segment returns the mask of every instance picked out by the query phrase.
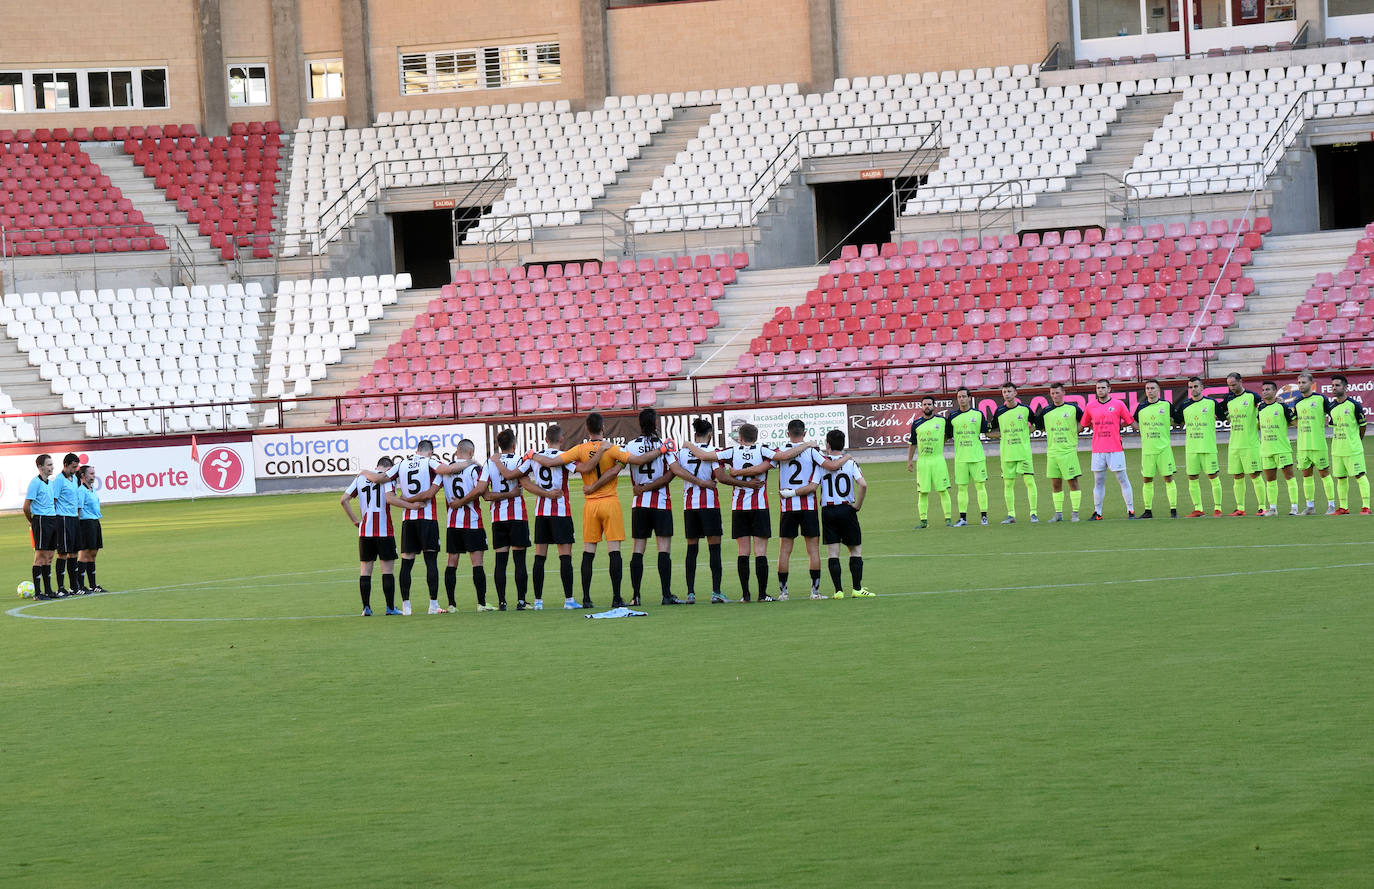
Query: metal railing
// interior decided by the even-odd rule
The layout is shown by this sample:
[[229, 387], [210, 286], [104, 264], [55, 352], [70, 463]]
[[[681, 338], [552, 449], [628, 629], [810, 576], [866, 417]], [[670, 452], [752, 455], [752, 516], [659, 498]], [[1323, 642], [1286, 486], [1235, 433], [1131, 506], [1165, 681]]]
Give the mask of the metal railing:
[[[139, 417], [147, 428], [169, 435], [192, 431], [174, 427], [170, 414], [192, 410], [219, 415], [219, 427], [194, 432], [287, 428], [287, 415], [309, 416], [311, 407], [332, 412], [321, 422], [290, 428], [337, 427], [367, 423], [413, 421], [426, 422], [564, 415], [592, 409], [634, 411], [657, 400], [654, 393], [685, 382], [690, 388], [691, 408], [766, 402], [813, 403], [950, 391], [963, 384], [975, 389], [999, 379], [1017, 379], [1019, 370], [1030, 380], [1037, 369], [1046, 370], [1043, 386], [1051, 379], [1076, 386], [1096, 379], [1103, 364], [1112, 364], [1111, 374], [1123, 382], [1139, 383], [1147, 377], [1144, 361], [1156, 361], [1152, 376], [1166, 383], [1180, 382], [1192, 375], [1215, 378], [1214, 365], [1240, 353], [1264, 352], [1263, 368], [1283, 372], [1278, 351], [1281, 347], [1320, 346], [1332, 353], [1333, 368], [1356, 368], [1359, 351], [1374, 348], [1374, 337], [1345, 337], [1253, 345], [1209, 345], [1199, 348], [1116, 349], [1084, 354], [1022, 355], [902, 362], [864, 361], [864, 377], [874, 382], [850, 388], [857, 378], [853, 366], [769, 368], [727, 374], [646, 376], [629, 382], [622, 378], [561, 383], [529, 382], [470, 388], [450, 387], [374, 394], [287, 397], [207, 403], [5, 414], [0, 420], [32, 422], [40, 441], [43, 418], [95, 423], [97, 438], [121, 437], [110, 429], [110, 418]], [[785, 398], [763, 390], [762, 384], [809, 383]], [[557, 406], [539, 408], [539, 393], [552, 393]], [[612, 406], [601, 401], [605, 392], [626, 394]], [[231, 422], [236, 411], [246, 412], [249, 424]], [[728, 388], [723, 400], [714, 395], [722, 383]], [[1052, 374], [1043, 366], [1054, 359], [1059, 362]], [[273, 410], [272, 420], [253, 421]], [[748, 387], [745, 394], [732, 393], [739, 386]]]
[[[455, 219], [455, 257], [461, 257], [461, 252], [482, 248], [484, 257], [483, 264], [489, 268], [524, 264], [525, 257], [537, 254], [535, 232], [547, 227], [535, 225], [531, 213], [497, 216], [484, 214], [478, 206], [461, 220], [472, 225], [460, 233], [459, 221]], [[620, 214], [606, 208], [593, 208], [589, 210], [576, 211], [579, 215], [578, 222], [572, 225], [548, 226], [547, 230], [565, 233], [584, 226], [592, 226], [599, 257], [638, 258], [633, 224]]]
[[[21, 292], [25, 289], [100, 289], [103, 276], [126, 280], [131, 273], [147, 269], [155, 280], [149, 283], [173, 285], [195, 283], [199, 265], [218, 265], [218, 261], [198, 262], [194, 250], [178, 225], [140, 222], [37, 227], [18, 229], [0, 224], [0, 262], [5, 265], [0, 288], [7, 292]], [[154, 235], [138, 234], [130, 235], [118, 234], [108, 240], [149, 239], [156, 235], [165, 241], [165, 249], [95, 252], [92, 233], [112, 229], [152, 231]], [[18, 244], [40, 242], [85, 241], [86, 252], [40, 253], [36, 251], [31, 255], [18, 255]]]

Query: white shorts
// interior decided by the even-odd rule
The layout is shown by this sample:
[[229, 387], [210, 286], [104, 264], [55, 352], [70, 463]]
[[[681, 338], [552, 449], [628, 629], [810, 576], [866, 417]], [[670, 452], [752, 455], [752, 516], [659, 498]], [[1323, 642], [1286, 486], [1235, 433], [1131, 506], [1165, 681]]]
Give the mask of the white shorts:
[[1124, 452], [1098, 453], [1094, 452], [1092, 456], [1092, 472], [1099, 472], [1109, 470], [1115, 473], [1125, 471], [1126, 467]]

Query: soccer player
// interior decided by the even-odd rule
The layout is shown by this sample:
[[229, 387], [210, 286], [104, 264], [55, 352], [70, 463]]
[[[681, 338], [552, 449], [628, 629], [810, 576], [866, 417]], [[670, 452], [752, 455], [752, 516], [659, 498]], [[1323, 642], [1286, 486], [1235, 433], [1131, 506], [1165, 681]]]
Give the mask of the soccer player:
[[484, 557], [488, 544], [481, 508], [481, 499], [489, 487], [483, 476], [485, 465], [474, 461], [475, 445], [470, 439], [462, 439], [455, 449], [455, 455], [463, 464], [460, 470], [446, 477], [443, 483], [446, 505], [446, 564], [444, 574], [444, 583], [449, 612], [456, 612], [457, 568], [463, 554], [468, 556], [477, 604], [477, 612], [496, 611], [486, 603], [486, 580]]
[[438, 595], [439, 574], [437, 560], [440, 543], [434, 495], [441, 487], [436, 481], [436, 476], [448, 476], [460, 470], [462, 464], [442, 464], [433, 454], [433, 442], [423, 438], [416, 445], [416, 454], [396, 462], [385, 473], [365, 471], [363, 475], [374, 485], [393, 480], [398, 483], [398, 496], [418, 504], [403, 513], [401, 530], [399, 586], [402, 599], [401, 613], [407, 616], [411, 614], [410, 595], [411, 579], [416, 555], [423, 553], [430, 604], [429, 613], [439, 614]]
[[1226, 417], [1226, 404], [1204, 396], [1202, 378], [1196, 376], [1189, 378], [1186, 398], [1173, 406], [1172, 413], [1174, 423], [1183, 427], [1185, 432], [1185, 467], [1188, 478], [1189, 496], [1194, 508], [1187, 518], [1195, 518], [1204, 516], [1200, 476], [1207, 475], [1211, 484], [1214, 517], [1221, 517], [1222, 490], [1217, 453], [1217, 420]]
[[[498, 598], [498, 610], [507, 611], [507, 570], [509, 562], [514, 561], [514, 577], [517, 595], [517, 611], [523, 611], [532, 607], [527, 601], [528, 581], [526, 550], [530, 544], [529, 524], [523, 495], [528, 479], [522, 474], [522, 461], [514, 452], [516, 438], [513, 429], [504, 429], [497, 434], [496, 445], [499, 453], [489, 458], [483, 476], [488, 488], [481, 497], [491, 503], [492, 527], [491, 541], [495, 556], [494, 580]], [[501, 469], [517, 472], [517, 478], [508, 478]]]
[[1038, 523], [1038, 490], [1033, 474], [1034, 468], [1030, 442], [1032, 415], [1030, 408], [1019, 401], [1016, 386], [1010, 382], [1000, 387], [1003, 401], [994, 414], [991, 422], [992, 434], [1000, 440], [1000, 463], [1004, 489], [1004, 497], [1008, 514], [1001, 524], [1014, 524], [1016, 520], [1015, 482], [1018, 476], [1023, 480], [1029, 504], [1031, 523]]
[[1277, 385], [1272, 381], [1264, 381], [1261, 386], [1262, 402], [1257, 416], [1260, 433], [1260, 458], [1265, 477], [1268, 510], [1263, 514], [1272, 517], [1278, 515], [1279, 487], [1277, 480], [1278, 471], [1282, 470], [1287, 484], [1290, 503], [1290, 515], [1298, 515], [1298, 496], [1297, 485], [1293, 470], [1293, 457], [1288, 431], [1297, 416], [1291, 407], [1277, 400]]
[[754, 557], [754, 571], [758, 586], [758, 602], [777, 602], [767, 591], [769, 573], [766, 551], [771, 532], [771, 519], [767, 500], [766, 477], [775, 453], [773, 449], [757, 442], [758, 433], [756, 425], [745, 423], [737, 431], [738, 445], [719, 451], [716, 478], [727, 483], [751, 478], [764, 483], [757, 487], [736, 486], [732, 499], [731, 535], [738, 547], [737, 569], [744, 603], [751, 601], [749, 565], [750, 552]]
[[1082, 472], [1078, 449], [1078, 430], [1085, 411], [1077, 404], [1066, 402], [1065, 386], [1060, 382], [1053, 382], [1049, 390], [1051, 403], [1041, 408], [1034, 418], [1035, 427], [1046, 433], [1047, 441], [1046, 453], [1047, 475], [1051, 484], [1052, 500], [1055, 511], [1049, 522], [1063, 522], [1064, 486], [1067, 482], [1072, 521], [1078, 522], [1081, 494], [1079, 482]]
[[84, 574], [85, 582], [79, 584], [89, 593], [102, 593], [107, 591], [98, 585], [96, 577], [96, 561], [99, 550], [103, 548], [103, 537], [101, 523], [102, 515], [99, 497], [94, 489], [95, 471], [91, 465], [82, 465], [78, 471], [77, 476], [80, 485], [79, 494], [79, 511], [81, 531], [81, 541], [78, 556], [78, 577]]
[[1229, 420], [1231, 429], [1227, 449], [1228, 472], [1233, 478], [1233, 494], [1237, 508], [1230, 515], [1234, 517], [1245, 516], [1246, 510], [1245, 476], [1250, 477], [1257, 501], [1257, 515], [1263, 515], [1266, 496], [1266, 484], [1261, 480], [1259, 451], [1260, 443], [1257, 415], [1261, 405], [1260, 397], [1245, 389], [1242, 376], [1234, 372], [1227, 375], [1228, 394], [1224, 403], [1224, 416]]
[[57, 599], [52, 587], [51, 566], [58, 543], [59, 532], [50, 480], [54, 467], [50, 454], [42, 454], [34, 459], [38, 472], [29, 484], [23, 506], [23, 513], [30, 524], [31, 534], [35, 554], [32, 566], [32, 576], [36, 599]]
[[62, 597], [68, 595], [67, 583], [64, 579], [64, 572], [70, 583], [70, 594], [78, 595], [84, 592], [80, 587], [77, 569], [77, 554], [80, 548], [80, 536], [77, 471], [81, 461], [77, 454], [69, 453], [64, 456], [62, 471], [50, 480], [58, 526], [57, 551], [57, 596]]
[[[542, 491], [555, 492], [556, 496], [540, 495], [536, 503], [534, 525], [534, 559], [532, 576], [536, 607], [541, 609], [548, 549], [550, 544], [556, 546], [559, 560], [559, 574], [564, 594], [564, 609], [581, 608], [573, 594], [574, 571], [571, 552], [575, 539], [569, 495], [569, 471], [566, 463], [551, 467], [526, 460], [526, 466], [534, 482]], [[559, 424], [551, 423], [546, 426], [544, 434], [545, 447], [539, 454], [556, 459], [561, 451], [563, 432]]]
[[[722, 604], [728, 601], [721, 590], [723, 571], [721, 544], [723, 529], [714, 470], [718, 460], [711, 448], [713, 425], [703, 418], [695, 418], [693, 422], [694, 449], [684, 447], [677, 455], [677, 466], [701, 484], [684, 484], [684, 532], [687, 543], [685, 573], [688, 603], [695, 603], [695, 579], [700, 540], [706, 537], [711, 580], [711, 604]], [[703, 459], [698, 453], [708, 453], [713, 459]]]
[[948, 467], [944, 455], [945, 442], [953, 437], [952, 428], [945, 417], [935, 413], [933, 396], [924, 396], [921, 402], [921, 414], [913, 422], [910, 432], [906, 468], [909, 473], [913, 471], [913, 458], [916, 458], [918, 497], [919, 530], [927, 528], [928, 505], [931, 492], [938, 492], [947, 527], [952, 525]]
[[991, 427], [985, 414], [975, 407], [970, 389], [962, 387], [956, 391], [956, 407], [950, 410], [949, 422], [954, 442], [955, 483], [960, 517], [954, 527], [966, 527], [970, 484], [975, 489], [983, 527], [988, 525], [987, 507], [988, 501], [986, 486], [987, 472], [986, 455], [980, 436], [990, 431]]
[[1132, 421], [1124, 403], [1112, 397], [1110, 380], [1100, 378], [1095, 385], [1095, 395], [1087, 400], [1082, 426], [1092, 430], [1092, 468], [1094, 475], [1094, 508], [1093, 521], [1101, 521], [1106, 487], [1106, 471], [1115, 473], [1128, 510], [1128, 518], [1135, 519], [1132, 487], [1127, 472], [1120, 430]]
[[777, 468], [780, 502], [778, 573], [779, 601], [787, 601], [789, 594], [790, 559], [796, 536], [800, 533], [807, 553], [812, 599], [825, 598], [820, 592], [821, 575], [820, 554], [820, 529], [815, 493], [819, 485], [826, 458], [805, 436], [806, 428], [804, 420], [792, 419], [786, 429], [791, 447], [776, 452], [772, 461]]
[[[1321, 497], [1328, 503], [1326, 515], [1334, 515], [1338, 505], [1335, 498], [1328, 496], [1326, 481], [1330, 471], [1330, 462], [1326, 438], [1327, 417], [1331, 406], [1326, 397], [1315, 391], [1312, 373], [1304, 372], [1298, 375], [1299, 398], [1293, 405], [1296, 414], [1297, 436], [1297, 467], [1306, 481], [1306, 504], [1305, 515], [1316, 515], [1314, 496], [1317, 488], [1321, 488]], [[1315, 469], [1317, 481], [1312, 481]]]
[[[359, 589], [363, 607], [362, 617], [371, 617], [371, 588], [374, 562], [380, 561], [383, 575], [382, 583], [387, 615], [402, 614], [395, 607], [395, 593], [393, 571], [397, 553], [390, 507], [410, 508], [412, 504], [396, 496], [394, 482], [388, 481], [375, 482], [361, 474], [353, 480], [340, 498], [341, 506], [350, 520], [358, 529], [358, 548], [360, 564]], [[382, 456], [377, 463], [377, 473], [383, 475], [392, 467], [393, 461], [388, 457]], [[361, 518], [353, 512], [351, 500], [359, 499]]]
[[1177, 493], [1174, 481], [1176, 466], [1170, 438], [1173, 419], [1171, 405], [1162, 399], [1162, 388], [1156, 380], [1148, 380], [1144, 387], [1146, 401], [1136, 409], [1134, 422], [1140, 434], [1141, 450], [1142, 489], [1145, 508], [1141, 515], [1142, 519], [1153, 519], [1152, 507], [1154, 500], [1154, 478], [1163, 477], [1171, 518], [1177, 518]]
[[1333, 399], [1329, 416], [1333, 429], [1332, 460], [1337, 492], [1337, 501], [1347, 505], [1337, 509], [1337, 515], [1347, 515], [1352, 504], [1349, 492], [1349, 478], [1354, 477], [1360, 498], [1359, 515], [1371, 515], [1369, 485], [1366, 475], [1363, 439], [1367, 428], [1366, 418], [1362, 406], [1347, 396], [1348, 379], [1340, 374], [1332, 376]]
[[657, 549], [657, 567], [660, 581], [662, 605], [685, 604], [671, 592], [671, 546], [674, 529], [671, 496], [668, 486], [674, 476], [670, 468], [676, 461], [658, 434], [658, 415], [654, 408], [644, 408], [637, 417], [641, 435], [627, 445], [626, 450], [633, 457], [648, 456], [649, 461], [636, 465], [631, 471], [634, 497], [631, 515], [632, 552], [630, 569], [632, 592], [631, 606], [638, 607], [641, 603], [641, 589], [644, 571], [644, 556], [649, 536], [655, 536]]
[[[844, 599], [839, 551], [841, 545], [847, 547], [852, 584], [851, 597], [875, 597], [873, 593], [863, 586], [862, 533], [858, 517], [866, 495], [866, 482], [857, 463], [844, 453], [845, 435], [841, 430], [830, 430], [826, 436], [826, 463], [821, 475], [820, 488], [821, 513], [824, 542], [828, 548], [828, 570], [835, 588], [834, 599]], [[825, 598], [814, 593], [812, 598]]]

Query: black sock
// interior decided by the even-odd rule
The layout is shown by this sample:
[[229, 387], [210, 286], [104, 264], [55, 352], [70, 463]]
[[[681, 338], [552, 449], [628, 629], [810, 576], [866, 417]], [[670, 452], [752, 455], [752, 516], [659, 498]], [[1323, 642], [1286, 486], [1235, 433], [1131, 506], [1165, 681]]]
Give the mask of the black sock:
[[712, 582], [712, 591], [717, 592], [721, 590], [723, 575], [722, 546], [719, 542], [715, 544], [708, 544], [709, 559]]
[[88, 561], [86, 570], [88, 579], [90, 583], [91, 588], [98, 586], [96, 579], [96, 562], [93, 560], [89, 562]]
[[595, 552], [584, 551], [581, 562], [580, 571], [581, 578], [582, 598], [584, 602], [590, 601], [590, 590], [592, 582], [595, 556]]
[[414, 562], [414, 558], [406, 559], [402, 558], [399, 576], [399, 586], [402, 600], [408, 602], [410, 598], [411, 578]]
[[686, 555], [685, 574], [686, 588], [689, 595], [694, 595], [695, 591], [695, 585], [696, 563], [699, 552], [699, 543], [689, 543], [686, 548]]
[[437, 559], [438, 553], [433, 551], [423, 553], [426, 567], [426, 580], [430, 601], [437, 601], [439, 588], [439, 575]]
[[621, 600], [621, 590], [623, 571], [621, 553], [617, 550], [609, 552], [609, 571], [613, 595], [613, 599], [618, 601]]
[[359, 586], [362, 603], [365, 609], [370, 607], [371, 589], [371, 575], [360, 575], [359, 580]]
[[477, 600], [478, 604], [484, 606], [486, 603], [486, 577], [483, 565], [474, 565], [472, 568], [472, 576]]
[[571, 554], [559, 556], [559, 567], [564, 596], [565, 600], [573, 598], [573, 563]]
[[518, 601], [525, 601], [528, 588], [528, 575], [525, 549], [513, 549], [514, 575]]
[[66, 590], [66, 567], [67, 559], [62, 557], [55, 558], [56, 568], [56, 576], [57, 586], [59, 590]]
[[786, 570], [778, 570], [777, 576], [780, 592], [786, 589], [790, 572]]
[[43, 570], [41, 566], [34, 565], [32, 568], [32, 582], [36, 593], [41, 593], [45, 592], [42, 582], [43, 574]]
[[767, 584], [769, 574], [767, 556], [755, 556], [755, 572], [759, 587], [759, 593], [758, 597], [761, 601], [767, 594]]
[[510, 552], [506, 551], [499, 551], [495, 553], [494, 582], [499, 604], [506, 604], [506, 594], [507, 580], [506, 576]]
[[90, 589], [93, 585], [89, 580], [89, 563], [77, 561], [77, 568], [79, 584], [83, 589]]
[[644, 570], [644, 554], [639, 552], [633, 552], [630, 561], [630, 575], [632, 591], [634, 597], [639, 598], [641, 593], [641, 589]]
[[658, 555], [658, 570], [661, 587], [661, 596], [666, 599], [671, 596], [671, 582], [672, 560], [671, 554], [667, 552], [660, 552]]
[[829, 557], [828, 564], [829, 573], [835, 589], [837, 592], [841, 591], [842, 583], [841, 562], [838, 557]]
[[534, 595], [536, 599], [542, 599], [544, 584], [547, 554], [543, 555], [535, 554], [533, 562], [532, 575]]
[[862, 589], [863, 561], [862, 556], [855, 556], [851, 555], [849, 561], [850, 572], [853, 580], [854, 589]]
[[53, 595], [52, 578], [52, 570], [51, 565], [42, 566], [42, 574], [43, 588], [46, 595]]
[[73, 590], [82, 589], [81, 576], [81, 571], [76, 557], [73, 556], [68, 559], [68, 573], [69, 581]]
[[747, 601], [750, 599], [750, 581], [749, 558], [747, 555], [739, 555], [737, 561], [737, 569], [742, 591], [742, 598]]
[[395, 577], [391, 574], [383, 574], [382, 581], [383, 592], [386, 603], [386, 608], [395, 610]]
[[456, 607], [456, 598], [455, 600], [457, 577], [457, 566], [446, 566], [444, 573], [444, 583], [448, 604], [452, 606]]
[[818, 567], [817, 569], [809, 569], [809, 574], [811, 582], [811, 592], [814, 594], [819, 594], [821, 579], [821, 571]]

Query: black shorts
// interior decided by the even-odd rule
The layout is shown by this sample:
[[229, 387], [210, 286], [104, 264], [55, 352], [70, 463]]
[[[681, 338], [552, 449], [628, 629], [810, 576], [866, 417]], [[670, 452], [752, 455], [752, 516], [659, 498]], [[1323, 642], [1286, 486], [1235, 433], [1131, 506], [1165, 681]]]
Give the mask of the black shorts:
[[569, 545], [575, 543], [575, 534], [573, 522], [571, 516], [536, 516], [534, 520], [533, 540], [535, 545], [553, 544], [558, 545]]
[[76, 516], [66, 516], [58, 515], [57, 520], [58, 534], [56, 551], [60, 553], [75, 553], [80, 549], [81, 537], [80, 519]]
[[57, 551], [59, 542], [59, 525], [57, 516], [31, 516], [31, 533], [35, 551]]
[[446, 550], [448, 555], [481, 552], [488, 549], [486, 533], [483, 528], [469, 529], [447, 528], [447, 546]]
[[530, 544], [530, 533], [528, 521], [522, 520], [509, 520], [492, 522], [492, 549], [515, 548], [527, 548]]
[[398, 555], [394, 537], [389, 535], [382, 537], [360, 537], [358, 545], [360, 562], [370, 563], [375, 560], [386, 562], [396, 560]]
[[732, 510], [731, 536], [733, 540], [745, 537], [755, 537], [767, 539], [771, 537], [771, 519], [769, 510]]
[[839, 543], [849, 547], [861, 546], [862, 534], [858, 516], [853, 506], [848, 504], [835, 504], [822, 507], [823, 541], [826, 545]]
[[686, 538], [690, 540], [723, 536], [723, 527], [721, 513], [718, 507], [684, 510], [684, 526]]
[[103, 537], [100, 519], [80, 519], [80, 550], [98, 550], [103, 548]]
[[439, 526], [436, 519], [415, 519], [402, 521], [400, 552], [414, 554], [425, 552], [438, 552], [440, 548]]
[[673, 514], [671, 510], [646, 507], [633, 507], [631, 513], [631, 539], [646, 539], [652, 536], [663, 537], [673, 537], [674, 529]]
[[805, 538], [813, 538], [821, 536], [817, 514], [814, 510], [795, 510], [780, 513], [779, 537], [793, 539], [799, 534]]

